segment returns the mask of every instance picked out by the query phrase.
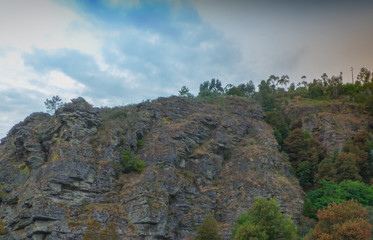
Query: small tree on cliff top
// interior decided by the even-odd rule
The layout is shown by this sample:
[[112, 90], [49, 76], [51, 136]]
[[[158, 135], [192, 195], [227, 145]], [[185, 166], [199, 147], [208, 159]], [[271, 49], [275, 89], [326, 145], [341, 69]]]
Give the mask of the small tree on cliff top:
[[53, 96], [52, 99], [46, 99], [44, 103], [47, 109], [47, 112], [51, 114], [52, 114], [60, 107], [64, 105], [61, 98], [57, 95], [55, 96]]

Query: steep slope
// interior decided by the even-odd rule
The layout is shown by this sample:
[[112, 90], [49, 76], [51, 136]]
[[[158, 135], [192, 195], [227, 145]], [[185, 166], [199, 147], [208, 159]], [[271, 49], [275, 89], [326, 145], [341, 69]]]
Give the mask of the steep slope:
[[[104, 238], [115, 237], [119, 239], [182, 239], [196, 235], [196, 226], [201, 224], [206, 214], [212, 214], [218, 221], [221, 232], [227, 239], [236, 219], [249, 208], [256, 196], [276, 197], [283, 211], [297, 218], [303, 203], [301, 190], [296, 179], [290, 175], [288, 162], [279, 152], [272, 128], [263, 121], [263, 113], [257, 104], [241, 98], [222, 98], [213, 103], [205, 103], [197, 100], [172, 97], [120, 108], [106, 109], [94, 108], [81, 98], [76, 99], [58, 110], [54, 116], [41, 113], [33, 114], [11, 129], [7, 137], [2, 140], [0, 147], [0, 215], [6, 230], [0, 239], [80, 239], [99, 235]], [[131, 172], [125, 175], [118, 166], [124, 150], [131, 150], [136, 157], [147, 163], [142, 173]]]
[[301, 119], [303, 129], [308, 131], [321, 143], [326, 147], [330, 156], [332, 156], [335, 149], [341, 150], [347, 140], [360, 132], [368, 132], [373, 126], [373, 119], [362, 107], [355, 103], [338, 100], [320, 101], [322, 100], [308, 100], [296, 98], [288, 102], [289, 104], [283, 106], [284, 112], [286, 116], [293, 120]]

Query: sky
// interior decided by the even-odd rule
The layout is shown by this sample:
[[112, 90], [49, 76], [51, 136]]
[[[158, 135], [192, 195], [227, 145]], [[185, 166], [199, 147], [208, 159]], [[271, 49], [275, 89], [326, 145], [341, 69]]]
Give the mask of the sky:
[[57, 94], [65, 101], [81, 96], [96, 107], [124, 105], [177, 94], [182, 86], [186, 85], [193, 94], [197, 94], [200, 83], [217, 77], [224, 85], [230, 83], [235, 85], [252, 80], [256, 84], [274, 74], [279, 76], [287, 74], [292, 82], [298, 82], [304, 74], [309, 81], [326, 73], [330, 76], [343, 72], [344, 82], [351, 81], [351, 66], [356, 76], [361, 66], [373, 71], [373, 0], [299, 0], [295, 1], [285, 0], [134, 0], [0, 0], [0, 138], [4, 137], [13, 125], [21, 121], [31, 113], [45, 111], [44, 101]]

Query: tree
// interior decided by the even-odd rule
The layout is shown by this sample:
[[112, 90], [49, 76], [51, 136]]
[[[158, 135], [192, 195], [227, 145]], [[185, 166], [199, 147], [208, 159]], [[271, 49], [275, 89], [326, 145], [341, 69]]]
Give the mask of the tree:
[[271, 93], [273, 93], [275, 89], [275, 82], [278, 77], [276, 77], [273, 75], [266, 81], [262, 80], [260, 84], [258, 85], [259, 91], [257, 96], [260, 103], [262, 104], [264, 111], [272, 111], [275, 106], [276, 102], [275, 98], [274, 97]]
[[283, 141], [284, 138], [285, 140], [288, 136], [290, 131], [287, 123], [286, 122], [284, 115], [282, 112], [283, 111], [272, 111], [267, 114], [265, 121], [269, 124], [274, 128], [274, 133], [277, 141], [282, 147]]
[[249, 83], [244, 84], [240, 84], [236, 87], [231, 84], [229, 84], [223, 89], [225, 89], [225, 93], [228, 95], [242, 96], [253, 97], [253, 96], [255, 92], [255, 87], [252, 81], [250, 79]]
[[358, 169], [359, 174], [366, 183], [369, 183], [371, 179], [372, 175], [372, 171], [370, 161], [370, 157], [369, 155], [370, 149], [366, 144], [368, 141], [368, 136], [365, 132], [361, 132], [361, 133], [356, 134], [352, 140], [347, 141], [343, 149], [344, 152], [350, 154], [354, 160], [356, 168]]
[[196, 240], [218, 240], [222, 239], [220, 235], [218, 233], [218, 229], [216, 220], [210, 215], [207, 215], [204, 219], [202, 225], [197, 228], [197, 233]]
[[277, 83], [280, 85], [284, 85], [286, 88], [286, 86], [290, 81], [289, 82], [289, 77], [288, 75], [284, 75], [279, 79], [278, 79]]
[[264, 231], [262, 226], [256, 225], [254, 225], [250, 222], [248, 221], [244, 223], [243, 224], [237, 231], [234, 238], [236, 240], [248, 240], [252, 239], [259, 240], [265, 240], [269, 239], [269, 237], [265, 231]]
[[341, 75], [339, 76], [333, 76], [329, 79], [328, 80], [328, 84], [327, 91], [332, 98], [337, 98], [339, 95], [341, 88], [342, 84], [343, 84], [342, 80], [342, 76]]
[[146, 165], [147, 164], [143, 161], [134, 156], [132, 156], [132, 151], [128, 149], [122, 152], [122, 159], [120, 163], [120, 169], [123, 170], [124, 173], [129, 173], [133, 171], [135, 171], [139, 173], [141, 173]]
[[302, 211], [302, 215], [310, 218], [316, 218], [317, 210], [317, 209], [312, 203], [310, 199], [306, 199], [304, 202], [303, 208]]
[[46, 99], [44, 103], [47, 109], [48, 113], [52, 114], [60, 107], [64, 105], [64, 103], [62, 103], [62, 99], [57, 95], [55, 96], [53, 96], [51, 100], [47, 99]]
[[313, 177], [314, 172], [312, 171], [312, 167], [309, 161], [303, 161], [305, 162], [301, 162], [296, 170], [297, 175], [299, 182], [302, 185], [300, 186], [306, 187], [304, 188], [311, 187], [313, 184], [314, 175]]
[[361, 176], [359, 174], [359, 169], [357, 166], [356, 160], [357, 156], [355, 154], [351, 153], [347, 153], [343, 152], [338, 157], [335, 163], [336, 168], [337, 172], [337, 177], [338, 175], [337, 181], [340, 182], [344, 180], [362, 180]]
[[303, 132], [301, 128], [298, 128], [298, 121], [293, 124], [292, 128], [297, 127], [291, 131], [288, 137], [284, 140], [283, 149], [288, 155], [293, 167], [297, 169], [300, 163], [308, 160], [311, 165], [313, 173], [317, 171], [317, 166], [321, 160], [325, 157], [326, 151], [325, 147], [324, 147], [317, 141], [311, 138], [307, 138], [307, 134]]
[[350, 201], [342, 203], [337, 203], [329, 204], [327, 208], [319, 211], [317, 216], [319, 220], [313, 232], [308, 235], [305, 239], [312, 240], [369, 240], [371, 233], [371, 228], [372, 226], [366, 218], [367, 214], [366, 210], [356, 201]]
[[363, 84], [368, 83], [373, 80], [373, 75], [369, 70], [364, 67], [363, 66], [357, 76], [357, 80], [362, 82]]
[[326, 158], [319, 163], [317, 172], [315, 175], [315, 183], [320, 184], [321, 184], [322, 180], [332, 181], [336, 181], [337, 175], [337, 173], [334, 162], [332, 158]]
[[277, 82], [281, 79], [277, 76], [273, 75], [271, 75], [267, 80], [266, 82], [269, 87], [271, 88], [271, 92], [275, 92], [276, 85], [279, 83]]
[[261, 197], [256, 197], [254, 203], [248, 211], [247, 215], [247, 219], [245, 222], [237, 223], [241, 225], [236, 226], [236, 232], [234, 236], [235, 239], [244, 240], [255, 239], [262, 240], [266, 239], [271, 240], [277, 239], [280, 237], [290, 240], [297, 239], [296, 228], [292, 222], [290, 217], [285, 217], [281, 212], [281, 210], [277, 203], [276, 199], [267, 200]]
[[182, 86], [181, 90], [179, 92], [179, 96], [183, 97], [187, 97], [190, 98], [194, 96], [189, 92], [189, 88], [185, 87], [187, 86]]
[[200, 85], [200, 90], [198, 96], [203, 97], [209, 97], [215, 95], [219, 95], [224, 93], [224, 89], [223, 89], [221, 81], [217, 79], [211, 79], [211, 81], [210, 82], [206, 81], [201, 84]]
[[328, 81], [329, 79], [327, 74], [325, 73], [323, 73], [321, 77], [324, 88], [326, 88], [328, 85]]
[[291, 83], [289, 89], [289, 91], [295, 91], [295, 84], [293, 83]]
[[310, 200], [314, 206], [318, 209], [322, 209], [327, 207], [329, 203], [334, 203], [345, 202], [354, 199], [358, 201], [365, 206], [373, 206], [373, 189], [368, 185], [364, 183], [357, 181], [352, 181], [348, 180], [344, 181], [339, 184], [334, 183], [329, 181], [323, 180], [321, 183], [322, 187], [316, 190], [312, 191], [307, 194], [306, 200]]

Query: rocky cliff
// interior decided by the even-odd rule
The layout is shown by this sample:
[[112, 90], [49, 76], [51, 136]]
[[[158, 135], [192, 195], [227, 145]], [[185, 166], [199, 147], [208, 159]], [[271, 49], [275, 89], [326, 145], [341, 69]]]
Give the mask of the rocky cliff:
[[[256, 196], [276, 197], [283, 211], [297, 219], [303, 205], [302, 192], [297, 181], [289, 172], [289, 165], [285, 157], [279, 152], [272, 128], [263, 121], [263, 112], [256, 103], [240, 98], [221, 98], [214, 102], [206, 102], [190, 99], [171, 97], [129, 106], [113, 108], [94, 108], [83, 99], [79, 98], [57, 110], [54, 116], [42, 113], [34, 113], [10, 130], [6, 138], [2, 139], [0, 148], [0, 223], [5, 227], [0, 239], [88, 239], [95, 234], [113, 239], [185, 239], [196, 235], [196, 226], [201, 224], [206, 214], [211, 214], [218, 220], [220, 232], [227, 240], [236, 219], [249, 208]], [[146, 166], [141, 173], [134, 172], [124, 173], [118, 166], [124, 150], [130, 150], [137, 158], [146, 162]]]
[[286, 116], [292, 120], [302, 119], [302, 129], [308, 131], [323, 145], [327, 148], [328, 155], [332, 156], [335, 149], [336, 149], [340, 152], [345, 144], [346, 141], [353, 138], [357, 134], [361, 132], [369, 132], [369, 129], [373, 128], [373, 119], [363, 107], [356, 103], [339, 100], [330, 100], [328, 101], [296, 99], [291, 100], [288, 105], [283, 105], [283, 109]]

